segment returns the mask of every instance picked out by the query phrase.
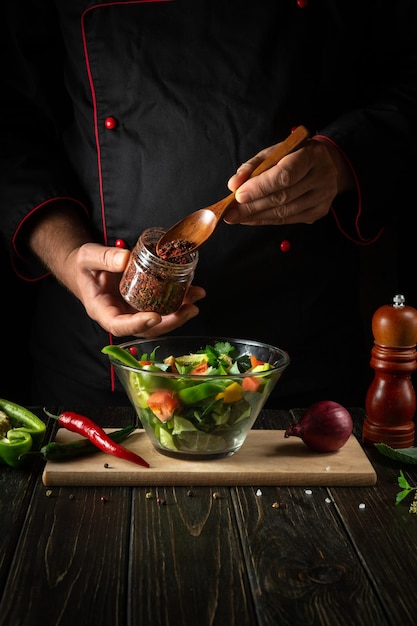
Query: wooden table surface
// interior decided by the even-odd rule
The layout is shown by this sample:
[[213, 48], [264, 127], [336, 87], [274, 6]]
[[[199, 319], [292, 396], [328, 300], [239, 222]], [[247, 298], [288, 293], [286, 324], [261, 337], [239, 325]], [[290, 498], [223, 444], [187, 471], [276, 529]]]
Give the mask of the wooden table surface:
[[[29, 469], [16, 470], [0, 465], [0, 626], [160, 626], [202, 626], [353, 625], [404, 626], [417, 624], [417, 515], [408, 512], [412, 497], [395, 506], [400, 468], [413, 486], [417, 481], [417, 466], [404, 466], [381, 455], [376, 449], [365, 449], [377, 473], [377, 483], [370, 487], [313, 487], [310, 494], [306, 487], [217, 486], [145, 487], [46, 487], [42, 482], [43, 461], [36, 459]], [[91, 410], [87, 415], [105, 427], [120, 427], [133, 421], [133, 409], [123, 407]], [[291, 419], [300, 417], [302, 411], [263, 411], [254, 428], [286, 428]], [[357, 439], [361, 439], [364, 411], [351, 408]], [[56, 422], [48, 424], [48, 437], [55, 437]], [[41, 417], [42, 409], [33, 409]]]

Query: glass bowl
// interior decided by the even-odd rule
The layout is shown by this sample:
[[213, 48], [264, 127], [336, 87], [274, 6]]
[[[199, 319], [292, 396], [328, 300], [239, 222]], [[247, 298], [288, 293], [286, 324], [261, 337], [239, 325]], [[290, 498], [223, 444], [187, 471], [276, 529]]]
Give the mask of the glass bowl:
[[206, 460], [226, 457], [235, 454], [240, 449], [266, 401], [290, 361], [288, 355], [279, 348], [251, 340], [216, 337], [195, 337], [168, 336], [149, 340], [138, 340], [104, 348], [141, 422], [155, 449], [164, 455], [187, 460]]

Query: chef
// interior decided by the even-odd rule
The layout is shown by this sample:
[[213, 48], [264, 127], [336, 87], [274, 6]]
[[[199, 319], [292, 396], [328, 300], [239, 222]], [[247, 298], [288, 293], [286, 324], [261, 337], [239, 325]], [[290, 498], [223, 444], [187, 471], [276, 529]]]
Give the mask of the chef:
[[[100, 348], [135, 337], [154, 337], [168, 333], [248, 338], [270, 343], [288, 351], [291, 362], [269, 403], [277, 407], [305, 406], [316, 400], [330, 399], [347, 405], [362, 404], [369, 379], [370, 317], [364, 317], [361, 296], [372, 289], [372, 275], [364, 286], [360, 279], [361, 250], [377, 246], [396, 212], [405, 210], [401, 195], [416, 165], [417, 67], [415, 3], [366, 0], [336, 3], [331, 0], [260, 0], [256, 3], [219, 0], [100, 1], [24, 0], [6, 5], [7, 30], [2, 42], [7, 63], [1, 106], [2, 117], [0, 226], [3, 246], [9, 250], [15, 272], [23, 281], [38, 282], [36, 302], [19, 303], [28, 317], [25, 329], [34, 366], [31, 399], [34, 404], [115, 405], [129, 404]], [[179, 312], [166, 316], [133, 310], [120, 296], [118, 285], [131, 248], [146, 227], [169, 227], [186, 215], [227, 195], [236, 190], [236, 204], [201, 250], [193, 284]], [[260, 176], [247, 181], [262, 152], [284, 139], [298, 124], [308, 127], [311, 136], [303, 147]]]

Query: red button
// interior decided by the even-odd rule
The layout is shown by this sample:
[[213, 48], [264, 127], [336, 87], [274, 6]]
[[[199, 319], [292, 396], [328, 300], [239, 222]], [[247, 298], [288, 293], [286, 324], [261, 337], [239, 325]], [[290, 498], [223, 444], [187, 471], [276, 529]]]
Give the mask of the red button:
[[122, 249], [126, 248], [126, 242], [122, 239], [117, 239], [115, 242], [115, 247], [122, 248]]
[[110, 130], [112, 130], [117, 127], [118, 123], [115, 117], [109, 116], [111, 117], [106, 118], [105, 123], [105, 127]]
[[287, 252], [290, 250], [291, 246], [291, 245], [290, 241], [286, 240], [283, 240], [280, 244], [280, 250], [283, 252]]
[[308, 0], [297, 0], [297, 6], [300, 8], [306, 8], [308, 5]]

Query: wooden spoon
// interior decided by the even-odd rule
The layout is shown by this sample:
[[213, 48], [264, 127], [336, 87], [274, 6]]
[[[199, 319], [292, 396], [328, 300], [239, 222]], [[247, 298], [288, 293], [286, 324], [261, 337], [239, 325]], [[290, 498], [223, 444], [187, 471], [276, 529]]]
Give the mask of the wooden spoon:
[[[157, 254], [166, 259], [187, 254], [197, 249], [209, 238], [235, 198], [235, 193], [233, 192], [225, 198], [205, 208], [200, 209], [188, 215], [173, 226], [162, 235], [157, 244]], [[276, 165], [282, 158], [300, 146], [309, 136], [308, 130], [303, 126], [299, 126], [282, 142], [255, 168], [249, 178], [254, 177]]]

